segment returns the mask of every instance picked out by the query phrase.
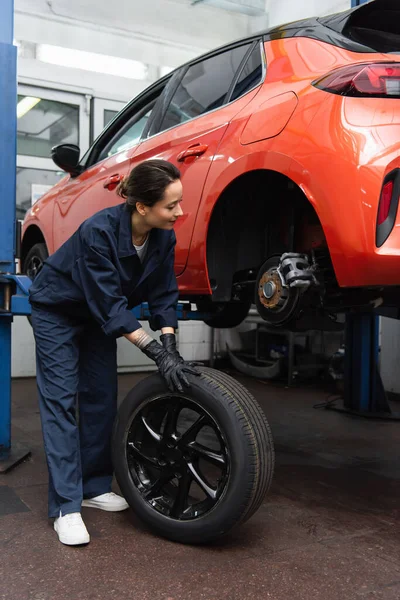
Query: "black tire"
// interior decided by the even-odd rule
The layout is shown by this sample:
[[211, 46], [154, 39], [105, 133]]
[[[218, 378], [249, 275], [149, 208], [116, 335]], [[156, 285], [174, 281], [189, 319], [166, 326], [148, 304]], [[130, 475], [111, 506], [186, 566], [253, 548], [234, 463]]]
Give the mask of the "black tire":
[[241, 302], [235, 302], [219, 304], [213, 304], [211, 301], [203, 300], [197, 303], [197, 309], [202, 312], [211, 313], [212, 316], [208, 319], [204, 321], [207, 325], [213, 328], [219, 328], [223, 329], [236, 327], [241, 324], [248, 315], [251, 305], [251, 301]]
[[44, 262], [49, 256], [47, 248], [45, 243], [37, 243], [30, 249], [23, 263], [22, 268], [22, 272], [33, 280], [42, 268]]
[[[191, 388], [183, 394], [170, 394], [158, 373], [143, 380], [131, 390], [120, 407], [114, 428], [112, 446], [115, 474], [122, 493], [139, 518], [156, 534], [181, 543], [194, 544], [206, 543], [225, 535], [234, 527], [247, 520], [260, 506], [271, 484], [274, 466], [274, 453], [272, 436], [264, 414], [257, 402], [245, 388], [228, 375], [203, 367], [201, 377], [190, 377]], [[180, 420], [182, 412], [191, 408], [196, 416], [191, 424]], [[211, 446], [213, 432], [219, 444], [219, 449]], [[215, 486], [210, 479], [210, 473], [213, 469], [218, 471], [214, 476]], [[174, 427], [170, 427], [172, 415], [176, 418]], [[205, 476], [203, 464], [209, 469]]]
[[[27, 275], [33, 281], [36, 276], [40, 271], [43, 266], [44, 261], [48, 258], [49, 254], [45, 243], [36, 243], [29, 251], [26, 256], [22, 266], [22, 270], [23, 274]], [[28, 315], [27, 318], [30, 324], [32, 324], [30, 315]]]

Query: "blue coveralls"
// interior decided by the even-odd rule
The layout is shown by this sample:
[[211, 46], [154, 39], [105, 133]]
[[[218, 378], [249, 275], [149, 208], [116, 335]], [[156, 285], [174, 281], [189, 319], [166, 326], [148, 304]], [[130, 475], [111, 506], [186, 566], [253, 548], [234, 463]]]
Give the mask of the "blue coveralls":
[[[36, 342], [37, 378], [44, 444], [49, 472], [49, 518], [80, 511], [82, 498], [90, 498], [110, 491], [113, 471], [111, 462], [110, 441], [117, 400], [116, 338], [142, 327], [130, 309], [144, 301], [148, 302], [151, 315], [150, 324], [153, 330], [165, 327], [177, 327], [176, 312], [178, 293], [174, 267], [175, 235], [173, 231], [153, 229], [150, 233], [146, 257], [142, 266], [132, 243], [131, 220], [129, 211], [123, 204], [100, 211], [85, 221], [69, 240], [47, 259], [31, 287], [32, 323]], [[79, 426], [76, 417], [77, 396], [79, 409]]]

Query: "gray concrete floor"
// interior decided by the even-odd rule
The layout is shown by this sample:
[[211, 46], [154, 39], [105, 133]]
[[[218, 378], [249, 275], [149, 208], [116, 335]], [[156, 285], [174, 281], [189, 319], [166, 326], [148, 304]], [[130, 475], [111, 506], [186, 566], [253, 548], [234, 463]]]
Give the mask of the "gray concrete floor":
[[[271, 491], [260, 509], [247, 523], [233, 531], [224, 542], [205, 547], [188, 547], [157, 538], [147, 531], [131, 511], [113, 514], [91, 509], [82, 509], [92, 540], [89, 546], [74, 548], [61, 545], [47, 517], [47, 479], [34, 380], [14, 380], [13, 385], [13, 439], [30, 446], [32, 457], [9, 473], [0, 475], [0, 500], [6, 508], [0, 517], [0, 598], [7, 600], [244, 600], [347, 600], [400, 600], [400, 470], [399, 466], [400, 422], [370, 421], [330, 411], [313, 409], [313, 405], [326, 399], [327, 393], [311, 388], [289, 389], [240, 377], [261, 404], [270, 422], [276, 445], [276, 472]], [[121, 400], [141, 376], [121, 375], [119, 393]]]

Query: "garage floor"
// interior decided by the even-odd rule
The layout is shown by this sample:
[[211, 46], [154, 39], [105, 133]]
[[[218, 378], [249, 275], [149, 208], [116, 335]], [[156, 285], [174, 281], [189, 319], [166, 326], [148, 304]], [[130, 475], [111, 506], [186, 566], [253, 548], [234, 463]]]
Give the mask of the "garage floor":
[[[130, 511], [115, 514], [83, 508], [84, 518], [93, 539], [88, 547], [69, 548], [60, 544], [47, 517], [47, 475], [44, 458], [34, 380], [16, 380], [13, 384], [13, 413], [14, 439], [28, 444], [32, 451], [32, 458], [0, 478], [0, 598], [7, 600], [224, 600], [301, 600], [370, 600], [375, 599], [400, 600], [400, 423], [356, 419], [337, 412], [313, 409], [313, 405], [326, 399], [326, 393], [310, 388], [290, 390], [240, 377], [261, 403], [270, 422], [275, 441], [277, 458], [276, 473], [271, 492], [256, 515], [222, 543], [208, 547], [187, 547], [156, 538], [147, 531]], [[120, 399], [124, 396], [141, 376], [123, 375], [120, 379]]]

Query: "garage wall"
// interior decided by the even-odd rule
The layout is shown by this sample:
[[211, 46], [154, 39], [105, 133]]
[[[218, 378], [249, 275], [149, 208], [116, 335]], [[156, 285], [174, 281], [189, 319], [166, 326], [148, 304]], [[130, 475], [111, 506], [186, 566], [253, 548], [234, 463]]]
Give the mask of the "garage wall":
[[[15, 317], [12, 327], [12, 377], [30, 377], [35, 376], [36, 372], [35, 359], [35, 348], [33, 332], [31, 327], [26, 317]], [[132, 344], [124, 338], [120, 338], [117, 342], [117, 356], [118, 370], [120, 373], [136, 371], [142, 372], [156, 369], [154, 362], [150, 359]], [[145, 330], [156, 339], [159, 339], [159, 332], [156, 334], [151, 331], [147, 322], [143, 322], [142, 325]], [[201, 351], [205, 344], [198, 344]], [[199, 361], [201, 352], [197, 352]]]

